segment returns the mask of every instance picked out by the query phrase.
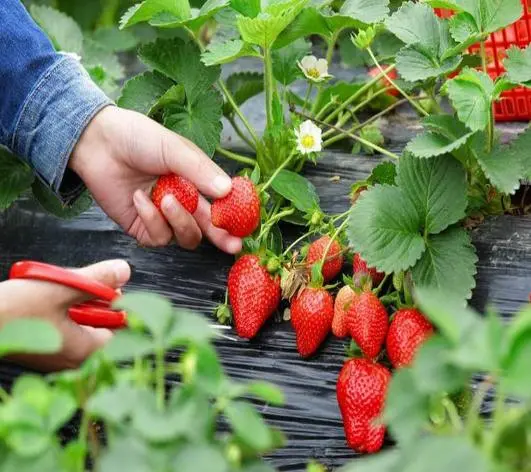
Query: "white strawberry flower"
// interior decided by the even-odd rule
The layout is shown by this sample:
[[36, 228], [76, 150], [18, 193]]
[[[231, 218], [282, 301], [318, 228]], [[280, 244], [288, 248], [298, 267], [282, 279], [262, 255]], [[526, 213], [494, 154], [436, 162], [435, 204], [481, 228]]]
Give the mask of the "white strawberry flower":
[[307, 120], [300, 125], [299, 129], [295, 130], [297, 141], [297, 150], [302, 154], [307, 154], [321, 152], [322, 148], [322, 130], [311, 121]]
[[318, 60], [314, 55], [305, 56], [298, 64], [298, 65], [302, 71], [307, 79], [313, 82], [317, 83], [322, 82], [332, 77], [328, 72], [328, 64], [327, 60], [322, 58]]

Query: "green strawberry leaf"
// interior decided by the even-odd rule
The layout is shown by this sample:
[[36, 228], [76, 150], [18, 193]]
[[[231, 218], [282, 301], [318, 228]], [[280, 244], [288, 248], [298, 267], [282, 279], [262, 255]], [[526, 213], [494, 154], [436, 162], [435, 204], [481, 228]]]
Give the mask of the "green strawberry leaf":
[[62, 342], [61, 333], [50, 323], [36, 318], [32, 319], [21, 318], [5, 323], [0, 330], [0, 357], [4, 357], [8, 354], [30, 353], [49, 354], [58, 352], [61, 348]]
[[443, 290], [460, 299], [469, 299], [475, 286], [476, 264], [478, 259], [468, 234], [464, 229], [455, 227], [439, 234], [429, 237], [426, 246], [426, 251], [412, 270], [413, 280], [417, 285], [425, 287], [433, 287], [439, 290]]
[[474, 139], [473, 146], [477, 160], [483, 171], [492, 184], [501, 192], [508, 194], [513, 194], [521, 186], [521, 180], [526, 177], [526, 173], [531, 167], [531, 154], [529, 150], [531, 147], [531, 129], [528, 128], [522, 133], [509, 145], [497, 145], [490, 154], [485, 152], [484, 139]]
[[261, 0], [230, 0], [230, 5], [232, 9], [243, 15], [247, 17], [255, 18], [261, 11]]
[[521, 84], [531, 87], [531, 45], [526, 48], [523, 49], [513, 46], [506, 51], [507, 57], [504, 62], [504, 66], [507, 71], [507, 77], [512, 83]]
[[209, 49], [202, 54], [202, 60], [205, 65], [209, 66], [228, 63], [242, 57], [260, 57], [260, 53], [251, 45], [240, 40], [236, 39], [237, 40], [231, 40], [224, 43], [218, 42], [209, 46]]
[[[251, 72], [238, 72], [229, 76], [226, 81], [226, 86], [231, 93], [237, 105], [241, 105], [251, 98], [263, 92], [264, 88], [264, 79], [263, 74]], [[224, 108], [224, 115], [227, 116], [234, 114], [234, 110], [230, 104], [225, 103]]]
[[447, 93], [453, 106], [456, 110], [459, 119], [473, 131], [480, 131], [486, 129], [490, 119], [493, 93], [494, 93], [494, 84], [491, 78], [483, 72], [467, 68], [462, 71], [460, 75], [453, 79], [448, 81], [444, 86]]
[[195, 101], [184, 106], [176, 104], [167, 106], [164, 111], [164, 126], [189, 139], [202, 149], [208, 156], [213, 156], [216, 148], [219, 143], [222, 129], [221, 119], [223, 114], [223, 101], [219, 92], [212, 88], [211, 89], [203, 90], [200, 98]]
[[318, 101], [315, 105], [315, 108], [318, 112], [333, 101], [339, 105], [341, 103], [346, 100], [364, 86], [364, 83], [350, 83], [342, 81], [339, 81], [328, 87], [326, 87], [320, 95]]
[[197, 31], [212, 17], [229, 4], [229, 0], [207, 0], [199, 10], [195, 8], [191, 10], [190, 15], [184, 16], [167, 11], [163, 11], [155, 14], [149, 22], [152, 26], [164, 28], [174, 28], [185, 27], [193, 31]]
[[319, 208], [319, 197], [314, 186], [304, 177], [294, 172], [286, 170], [281, 170], [272, 182], [271, 187], [279, 194], [288, 200], [292, 202], [297, 209], [303, 212], [309, 212], [312, 210]]
[[273, 73], [276, 80], [285, 85], [289, 85], [299, 78], [301, 74], [298, 63], [303, 57], [309, 55], [311, 51], [311, 43], [310, 43], [303, 39], [299, 39], [283, 48], [274, 50], [272, 55], [273, 61]]
[[31, 168], [5, 148], [0, 147], [0, 211], [7, 208], [26, 190], [30, 188], [35, 178], [34, 174]]
[[191, 17], [191, 8], [188, 0], [145, 0], [140, 3], [138, 3], [128, 9], [122, 17], [120, 21], [120, 28], [128, 27], [141, 22], [145, 22], [150, 20], [157, 15], [163, 12], [171, 13], [173, 15], [183, 20], [190, 19]]
[[307, 0], [290, 0], [278, 5], [273, 3], [274, 8], [269, 8], [266, 12], [255, 18], [252, 18], [240, 16], [237, 20], [237, 25], [243, 40], [248, 43], [257, 45], [265, 49], [270, 48], [278, 37], [293, 21], [302, 10], [307, 2]]
[[421, 159], [405, 154], [401, 157], [398, 169], [397, 182], [403, 193], [412, 203], [416, 207], [420, 220], [420, 226], [425, 234], [437, 234], [464, 217], [467, 204], [467, 187], [466, 172], [464, 168], [457, 160], [447, 156], [435, 157], [431, 159]]
[[91, 39], [110, 52], [118, 52], [129, 51], [135, 48], [138, 44], [140, 40], [130, 31], [126, 31], [120, 30], [116, 27], [100, 27], [91, 34]]
[[92, 206], [93, 201], [88, 191], [84, 191], [75, 201], [68, 205], [64, 205], [52, 191], [39, 180], [35, 180], [32, 185], [33, 195], [40, 205], [49, 213], [63, 219], [71, 219], [76, 217], [88, 210]]
[[82, 55], [83, 49], [83, 34], [81, 29], [73, 19], [65, 14], [53, 8], [43, 5], [37, 5], [33, 4], [30, 8], [31, 15], [35, 21], [44, 31], [48, 36], [56, 49], [60, 51], [69, 52]]
[[367, 24], [376, 23], [380, 22], [386, 18], [389, 12], [389, 0], [346, 0], [339, 11], [340, 15], [344, 16], [348, 16]]
[[377, 185], [361, 194], [351, 211], [347, 233], [351, 244], [356, 252], [359, 252], [368, 265], [387, 273], [402, 271], [412, 267], [422, 255], [425, 250], [425, 241], [420, 233], [421, 221], [419, 213], [409, 198], [397, 187], [385, 185]]
[[517, 21], [523, 15], [523, 8], [521, 0], [455, 0], [455, 3], [465, 12], [469, 13], [473, 18], [480, 32], [488, 33], [492, 33], [508, 26]]
[[148, 71], [134, 77], [126, 82], [117, 101], [118, 106], [136, 111], [148, 115], [152, 112], [158, 101], [173, 84], [172, 80], [157, 72]]
[[372, 170], [371, 174], [366, 182], [372, 185], [379, 184], [395, 185], [397, 173], [397, 169], [395, 164], [391, 162], [386, 161], [379, 164]]
[[147, 44], [141, 47], [139, 51], [140, 58], [144, 63], [184, 86], [188, 101], [192, 103], [202, 98], [201, 96], [204, 91], [209, 89], [218, 79], [220, 75], [220, 68], [216, 66], [214, 67], [207, 67], [201, 61], [199, 48], [194, 44], [190, 42], [185, 42], [178, 38], [172, 38], [170, 39], [159, 39], [152, 43]]
[[469, 130], [452, 116], [448, 115], [434, 115], [424, 119], [423, 123], [426, 129], [424, 133], [417, 135], [408, 145], [406, 150], [419, 158], [427, 158], [434, 157], [453, 152], [465, 145], [474, 133]]
[[119, 61], [116, 55], [109, 51], [100, 44], [89, 38], [85, 38], [83, 44], [83, 52], [82, 63], [87, 69], [99, 66], [101, 66], [105, 72], [111, 79], [120, 80], [125, 77], [125, 72], [123, 67]]
[[396, 61], [397, 69], [403, 79], [411, 82], [420, 81], [445, 75], [453, 71], [459, 66], [462, 59], [458, 56], [451, 57], [442, 61], [434, 61], [433, 56], [427, 52], [420, 45], [412, 44], [401, 49], [396, 56]]
[[309, 7], [304, 9], [288, 27], [283, 32], [275, 43], [275, 48], [283, 48], [300, 38], [304, 38], [311, 35], [318, 35], [324, 38], [331, 38], [332, 33], [326, 20], [322, 13], [317, 8]]
[[262, 418], [250, 404], [242, 401], [233, 401], [225, 408], [225, 415], [235, 434], [242, 442], [257, 451], [266, 451], [272, 447], [274, 439], [271, 432]]

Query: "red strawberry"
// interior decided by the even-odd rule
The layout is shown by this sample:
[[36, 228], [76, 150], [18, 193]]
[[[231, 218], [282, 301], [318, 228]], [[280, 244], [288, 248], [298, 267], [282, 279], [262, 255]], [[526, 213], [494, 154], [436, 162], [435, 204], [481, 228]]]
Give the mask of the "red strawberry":
[[291, 321], [296, 333], [298, 351], [302, 357], [307, 357], [314, 353], [325, 339], [330, 331], [334, 314], [334, 301], [332, 296], [323, 288], [306, 288], [296, 296], [291, 304]]
[[346, 337], [349, 333], [347, 322], [347, 317], [348, 311], [357, 294], [350, 286], [346, 285], [340, 289], [336, 297], [334, 307], [334, 316], [332, 326], [332, 331], [334, 335], [341, 338]]
[[[344, 260], [341, 246], [337, 240], [334, 240], [331, 245], [325, 259], [327, 259], [322, 268], [322, 274], [325, 282], [332, 280], [341, 272]], [[319, 239], [311, 243], [307, 255], [307, 263], [309, 267], [322, 260], [325, 252], [330, 242], [330, 236], [324, 236]]]
[[192, 214], [197, 210], [199, 198], [199, 194], [197, 189], [189, 180], [175, 174], [166, 175], [160, 176], [152, 192], [151, 198], [156, 207], [160, 210], [162, 199], [169, 194], [173, 195], [188, 212]]
[[235, 328], [240, 337], [250, 339], [255, 336], [266, 321], [278, 307], [281, 297], [280, 281], [278, 277], [274, 277], [261, 265], [259, 257], [254, 255], [245, 255], [235, 262], [229, 273], [228, 282], [228, 293], [233, 312]]
[[350, 334], [366, 357], [373, 359], [378, 356], [385, 341], [389, 324], [387, 312], [384, 306], [375, 294], [370, 291], [363, 291], [355, 300], [351, 305], [347, 314], [347, 323]]
[[214, 226], [224, 229], [232, 235], [243, 238], [252, 234], [256, 229], [260, 223], [260, 198], [253, 183], [248, 177], [236, 177], [232, 179], [232, 191], [226, 196], [213, 202], [211, 208], [211, 218]]
[[384, 409], [386, 393], [392, 374], [383, 366], [366, 359], [355, 358], [347, 361], [340, 372], [336, 388], [337, 399], [342, 416], [347, 443], [354, 450], [364, 453], [374, 453], [379, 451], [383, 445], [385, 433], [385, 426], [377, 423]]
[[[380, 87], [385, 88], [392, 87], [392, 85], [386, 77], [384, 77], [379, 81]], [[369, 76], [373, 78], [377, 77], [381, 72], [378, 67], [374, 67], [369, 70]], [[394, 69], [387, 74], [389, 78], [394, 81], [398, 78], [397, 71]], [[386, 92], [387, 94], [395, 97], [399, 95], [399, 93], [397, 89], [393, 87], [392, 89]], [[383, 66], [384, 71], [388, 66]]]
[[411, 364], [418, 349], [434, 332], [433, 327], [425, 317], [417, 309], [403, 309], [397, 311], [389, 327], [386, 343], [387, 351], [390, 361], [395, 368], [404, 367]]
[[378, 269], [373, 268], [369, 268], [367, 264], [361, 257], [357, 252], [353, 259], [353, 271], [354, 275], [364, 273], [370, 276], [373, 282], [373, 286], [377, 286], [384, 280], [385, 274], [376, 270]]

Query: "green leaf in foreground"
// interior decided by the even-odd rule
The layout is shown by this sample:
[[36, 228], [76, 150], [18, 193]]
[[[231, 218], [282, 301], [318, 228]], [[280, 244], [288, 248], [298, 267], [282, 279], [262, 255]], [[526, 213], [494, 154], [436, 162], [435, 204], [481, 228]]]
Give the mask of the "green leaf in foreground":
[[173, 84], [172, 80], [157, 72], [148, 71], [136, 76], [126, 82], [118, 99], [117, 103], [120, 107], [130, 109], [144, 114], [149, 115], [159, 99]]
[[474, 141], [476, 153], [475, 154], [481, 167], [485, 174], [494, 186], [500, 191], [505, 193], [512, 194], [520, 187], [520, 181], [525, 178], [530, 171], [531, 167], [531, 129], [528, 128], [522, 133], [509, 145], [497, 145], [491, 153], [486, 153], [484, 149], [484, 140], [478, 139]]
[[50, 213], [62, 219], [71, 219], [76, 217], [88, 210], [92, 206], [93, 201], [89, 193], [85, 190], [75, 201], [70, 204], [64, 205], [52, 191], [39, 180], [35, 180], [32, 187], [34, 197], [43, 208]]
[[422, 81], [431, 78], [435, 78], [449, 73], [455, 70], [461, 62], [461, 58], [457, 56], [442, 60], [434, 60], [433, 56], [426, 52], [424, 48], [416, 44], [412, 44], [401, 49], [396, 56], [396, 61], [397, 69], [403, 79], [411, 82]]
[[[264, 78], [262, 73], [246, 72], [238, 72], [229, 76], [226, 81], [226, 85], [238, 106], [241, 105], [253, 97], [263, 92], [264, 88]], [[225, 103], [224, 108], [224, 115], [227, 116], [234, 114], [234, 110], [229, 103]]]
[[250, 383], [247, 387], [249, 393], [253, 395], [270, 404], [277, 406], [282, 406], [285, 401], [284, 393], [276, 386], [267, 382], [259, 381]]
[[420, 215], [412, 202], [402, 192], [400, 188], [386, 185], [379, 185], [362, 193], [352, 210], [349, 218], [348, 237], [355, 251], [360, 253], [369, 265], [387, 273], [403, 271], [413, 266], [419, 259], [425, 250], [425, 243], [420, 231]]
[[194, 445], [193, 443], [182, 447], [177, 454], [173, 462], [175, 468], [172, 470], [177, 470], [180, 472], [195, 472], [199, 471], [220, 472], [229, 472], [230, 468], [222, 451], [212, 445], [202, 444]]
[[271, 187], [278, 193], [288, 200], [292, 202], [297, 209], [304, 212], [308, 212], [319, 207], [319, 198], [314, 186], [304, 177], [294, 172], [286, 170], [281, 170], [272, 182]]
[[454, 0], [454, 3], [458, 5], [461, 9], [472, 16], [480, 32], [489, 33], [495, 32], [510, 25], [516, 21], [521, 17], [523, 12], [522, 3], [520, 0]]
[[17, 157], [4, 148], [0, 146], [0, 211], [8, 207], [26, 190], [30, 188], [34, 180], [34, 174], [30, 167], [23, 162]]
[[386, 18], [389, 12], [389, 0], [346, 0], [342, 6], [339, 13], [344, 16], [348, 16], [367, 24], [380, 22], [385, 18]]
[[234, 401], [229, 404], [225, 410], [225, 415], [231, 426], [234, 432], [243, 443], [258, 451], [266, 451], [272, 446], [273, 442], [272, 433], [262, 418], [250, 404], [240, 401]]
[[418, 211], [422, 228], [425, 234], [437, 234], [464, 217], [467, 204], [467, 182], [465, 169], [457, 160], [447, 156], [442, 156], [429, 159], [420, 159], [404, 153], [399, 164], [397, 182], [405, 196], [411, 201]]
[[45, 32], [51, 40], [55, 48], [61, 51], [69, 52], [81, 55], [83, 50], [83, 34], [79, 26], [72, 18], [61, 12], [45, 5], [37, 5], [33, 4], [30, 8], [30, 13], [36, 22]]
[[0, 330], [0, 357], [10, 354], [23, 353], [48, 354], [58, 352], [62, 345], [62, 337], [58, 330], [51, 324], [39, 319], [18, 319], [6, 323]]
[[435, 287], [450, 293], [456, 298], [469, 299], [472, 295], [472, 290], [475, 286], [476, 263], [478, 259], [468, 234], [463, 228], [453, 228], [440, 234], [429, 237], [426, 250], [419, 261], [412, 270], [413, 280], [417, 285]]
[[449, 115], [434, 115], [424, 119], [423, 124], [426, 129], [424, 133], [418, 135], [407, 145], [407, 151], [420, 158], [428, 158], [450, 153], [460, 148], [465, 145], [474, 133], [468, 129], [454, 117]]
[[129, 8], [120, 20], [120, 28], [124, 28], [141, 22], [148, 21], [163, 12], [168, 13], [183, 20], [189, 19], [191, 16], [191, 8], [188, 0], [145, 0]]
[[208, 66], [223, 64], [230, 62], [242, 57], [259, 57], [260, 54], [253, 46], [238, 39], [234, 39], [223, 43], [219, 42], [210, 45], [207, 51], [202, 54], [202, 60], [205, 65]]
[[380, 184], [395, 185], [397, 173], [397, 168], [395, 164], [391, 162], [386, 161], [379, 164], [374, 168], [371, 174], [367, 180], [368, 183], [373, 185]]
[[507, 57], [504, 62], [504, 66], [507, 71], [507, 76], [510, 81], [514, 83], [528, 85], [526, 86], [531, 86], [531, 45], [523, 49], [513, 46], [506, 51]]

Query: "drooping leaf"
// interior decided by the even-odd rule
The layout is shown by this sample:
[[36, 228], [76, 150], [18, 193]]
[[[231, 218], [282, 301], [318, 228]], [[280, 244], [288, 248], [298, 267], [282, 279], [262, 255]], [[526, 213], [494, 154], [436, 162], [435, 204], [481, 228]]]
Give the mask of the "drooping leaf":
[[158, 101], [173, 84], [172, 80], [157, 72], [148, 71], [134, 77], [126, 82], [116, 103], [121, 107], [137, 111], [146, 115], [149, 115]]
[[235, 40], [231, 40], [224, 43], [218, 42], [210, 45], [208, 50], [202, 54], [202, 60], [205, 65], [209, 66], [223, 64], [231, 62], [239, 58], [248, 56], [255, 57], [260, 56], [259, 52], [251, 45], [240, 40], [236, 39]]
[[531, 86], [531, 45], [523, 49], [513, 46], [506, 51], [507, 57], [504, 62], [504, 66], [507, 71], [507, 76], [510, 81], [514, 83], [528, 85], [526, 86]]
[[300, 70], [297, 63], [306, 55], [310, 54], [311, 48], [311, 44], [303, 39], [299, 39], [283, 48], [275, 50], [272, 55], [273, 61], [273, 73], [276, 80], [285, 85], [289, 85], [295, 81], [300, 75]]
[[31, 168], [14, 155], [10, 153], [7, 149], [0, 147], [0, 211], [5, 209], [11, 205], [25, 190], [29, 189], [34, 180], [35, 176]]
[[467, 188], [466, 171], [458, 161], [448, 156], [442, 156], [431, 159], [421, 159], [405, 154], [399, 161], [397, 182], [405, 196], [409, 198], [416, 208], [420, 218], [421, 226], [426, 234], [437, 234], [464, 217], [467, 204]]
[[30, 8], [30, 12], [33, 18], [39, 26], [43, 29], [50, 39], [56, 49], [60, 51], [69, 52], [81, 55], [83, 51], [83, 34], [80, 27], [72, 18], [61, 12], [53, 8], [43, 5], [32, 4]]
[[[264, 88], [264, 79], [263, 74], [251, 72], [238, 72], [229, 76], [226, 81], [226, 85], [237, 105], [241, 105], [253, 97], [263, 92]], [[234, 110], [229, 103], [225, 103], [224, 108], [224, 115], [227, 116], [234, 114]]]
[[490, 117], [494, 84], [491, 78], [483, 72], [467, 68], [462, 71], [460, 75], [446, 83], [445, 87], [451, 102], [457, 113], [459, 119], [473, 131], [479, 131], [483, 130], [487, 127]]
[[428, 158], [450, 153], [460, 148], [465, 145], [474, 133], [467, 128], [452, 116], [448, 115], [434, 115], [424, 119], [423, 124], [427, 130], [422, 134], [420, 134], [409, 143], [406, 149], [414, 155], [420, 158]]
[[32, 187], [33, 195], [37, 201], [45, 210], [53, 215], [63, 219], [71, 219], [76, 217], [88, 210], [92, 206], [93, 201], [89, 193], [85, 190], [75, 201], [70, 204], [63, 204], [53, 192], [39, 180], [34, 180]]
[[319, 204], [319, 198], [314, 186], [304, 177], [294, 172], [286, 170], [281, 170], [272, 182], [271, 187], [278, 193], [288, 200], [292, 202], [295, 207], [299, 210], [305, 212], [318, 208]]
[[429, 237], [426, 244], [426, 250], [412, 270], [413, 279], [416, 284], [423, 286], [433, 287], [452, 294], [455, 298], [469, 299], [472, 295], [472, 289], [476, 286], [475, 277], [477, 272], [476, 265], [478, 259], [473, 245], [467, 232], [461, 228], [453, 228]]
[[61, 349], [62, 341], [61, 334], [53, 325], [43, 320], [37, 319], [18, 319], [5, 323], [0, 330], [0, 357], [10, 354], [28, 353], [43, 354], [48, 354], [57, 352]]
[[351, 244], [356, 252], [359, 252], [369, 265], [387, 273], [403, 271], [414, 265], [422, 255], [425, 250], [425, 243], [420, 231], [421, 221], [419, 213], [409, 198], [404, 195], [399, 187], [385, 185], [378, 185], [361, 194], [351, 211], [347, 233]]

